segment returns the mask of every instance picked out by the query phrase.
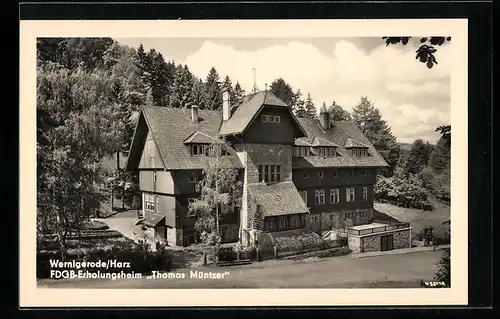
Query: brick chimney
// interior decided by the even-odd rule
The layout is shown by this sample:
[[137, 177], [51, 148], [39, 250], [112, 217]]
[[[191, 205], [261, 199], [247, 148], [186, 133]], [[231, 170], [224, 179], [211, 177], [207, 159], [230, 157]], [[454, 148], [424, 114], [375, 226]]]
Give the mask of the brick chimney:
[[223, 121], [228, 121], [231, 115], [230, 112], [230, 106], [231, 108], [230, 102], [230, 98], [229, 93], [226, 89], [223, 93]]
[[321, 125], [324, 130], [328, 129], [331, 127], [330, 118], [330, 113], [325, 109], [321, 109], [319, 118], [320, 122]]
[[191, 116], [192, 122], [197, 123], [199, 121], [198, 114], [198, 106], [196, 105], [192, 105], [191, 108]]

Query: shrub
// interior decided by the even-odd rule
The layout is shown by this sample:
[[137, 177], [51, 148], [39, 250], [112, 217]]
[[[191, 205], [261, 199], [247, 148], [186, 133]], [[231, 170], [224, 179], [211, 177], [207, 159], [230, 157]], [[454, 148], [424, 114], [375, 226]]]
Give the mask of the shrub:
[[438, 270], [434, 277], [435, 280], [440, 282], [444, 282], [446, 287], [450, 287], [451, 283], [450, 264], [450, 249], [445, 249], [438, 265]]
[[240, 259], [249, 259], [253, 261], [257, 260], [257, 252], [256, 247], [250, 247], [243, 250], [242, 251], [240, 255]]
[[[130, 262], [130, 268], [122, 269], [126, 272], [149, 273], [153, 270], [164, 271], [169, 271], [172, 266], [172, 255], [167, 249], [166, 244], [157, 242], [156, 251], [151, 250], [149, 245], [145, 241], [140, 243], [130, 242], [117, 242], [110, 248], [95, 248], [86, 252], [82, 259], [80, 257], [84, 250], [75, 250], [68, 254], [68, 260], [87, 261], [97, 261], [116, 260], [120, 262]], [[50, 268], [49, 259], [60, 259], [60, 254], [55, 251], [39, 251], [37, 254], [37, 278], [47, 278], [50, 274]], [[88, 271], [94, 271], [94, 269], [88, 269]]]
[[348, 238], [344, 235], [338, 235], [337, 238], [337, 242], [338, 246], [343, 247], [348, 246]]
[[423, 186], [423, 182], [420, 176], [411, 174], [406, 175], [402, 172], [399, 172], [391, 177], [378, 176], [374, 189], [374, 197], [378, 200], [384, 199], [397, 205], [403, 205], [406, 207], [412, 207], [421, 209], [431, 207], [427, 199], [428, 195], [426, 190]]
[[104, 230], [109, 229], [109, 226], [108, 226], [104, 223], [100, 221], [94, 221], [88, 220], [90, 221], [86, 221], [81, 225], [80, 229], [83, 230]]

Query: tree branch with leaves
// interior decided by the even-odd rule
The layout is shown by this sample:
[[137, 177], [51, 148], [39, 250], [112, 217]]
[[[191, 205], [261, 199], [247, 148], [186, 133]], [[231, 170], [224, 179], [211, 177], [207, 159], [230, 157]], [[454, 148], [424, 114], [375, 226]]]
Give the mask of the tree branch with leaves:
[[[438, 47], [442, 46], [442, 45], [451, 41], [451, 37], [421, 37], [419, 40], [420, 45], [415, 52], [416, 52], [416, 59], [420, 62], [425, 64], [430, 69], [436, 64], [438, 64], [438, 62], [435, 55], [438, 50]], [[402, 45], [406, 46], [413, 37], [383, 37], [387, 45], [385, 46], [402, 44]]]
[[213, 152], [211, 153], [216, 155], [215, 158], [208, 158], [207, 165], [203, 172], [203, 177], [197, 186], [197, 190], [200, 194], [200, 197], [189, 205], [188, 212], [196, 216], [195, 228], [201, 233], [202, 240], [207, 244], [214, 245], [215, 255], [217, 258], [221, 242], [220, 224], [226, 215], [233, 213], [241, 206], [242, 188], [242, 183], [239, 179], [239, 170], [235, 168], [221, 167], [219, 164], [219, 157], [222, 153], [225, 144], [221, 143], [214, 143], [209, 147]]

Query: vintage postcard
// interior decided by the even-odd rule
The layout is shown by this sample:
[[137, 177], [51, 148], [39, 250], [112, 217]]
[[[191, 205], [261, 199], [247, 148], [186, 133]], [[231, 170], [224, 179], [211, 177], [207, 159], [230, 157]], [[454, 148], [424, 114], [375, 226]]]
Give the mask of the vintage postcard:
[[20, 306], [179, 306], [452, 305], [467, 304], [467, 19], [416, 20], [358, 20], [28, 21], [20, 21], [20, 161], [21, 167], [20, 196]]

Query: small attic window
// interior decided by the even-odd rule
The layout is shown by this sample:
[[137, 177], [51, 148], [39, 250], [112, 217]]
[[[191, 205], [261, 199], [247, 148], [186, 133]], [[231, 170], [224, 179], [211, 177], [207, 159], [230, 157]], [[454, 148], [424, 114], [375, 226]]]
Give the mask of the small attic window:
[[228, 151], [224, 149], [222, 145], [214, 146], [209, 145], [205, 144], [191, 144], [191, 156], [204, 156], [213, 157], [229, 155]]
[[366, 148], [351, 148], [352, 156], [355, 157], [363, 157], [368, 156], [368, 149]]
[[202, 144], [192, 144], [191, 147], [191, 155], [194, 156], [201, 156], [205, 155], [206, 149], [206, 145]]
[[329, 157], [336, 156], [336, 148], [334, 147], [321, 147], [319, 148], [318, 149], [318, 156]]
[[280, 123], [280, 116], [266, 115], [262, 115], [262, 122], [265, 123]]

